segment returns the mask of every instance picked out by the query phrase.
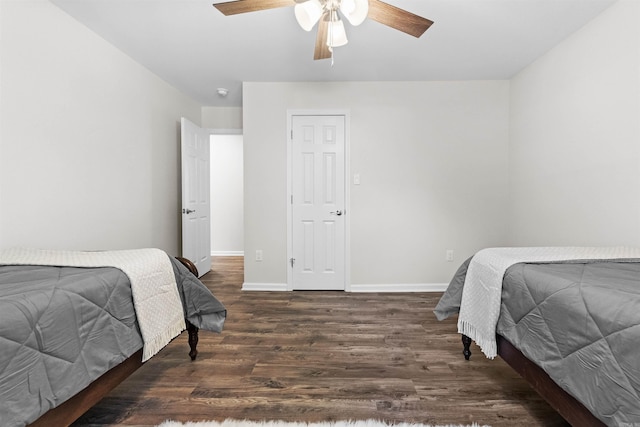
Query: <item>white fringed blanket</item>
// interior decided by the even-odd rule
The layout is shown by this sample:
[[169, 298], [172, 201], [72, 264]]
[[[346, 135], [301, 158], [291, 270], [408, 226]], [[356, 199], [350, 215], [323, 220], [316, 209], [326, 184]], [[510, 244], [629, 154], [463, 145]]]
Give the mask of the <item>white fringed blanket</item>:
[[526, 247], [522, 248], [490, 248], [479, 251], [472, 259], [468, 268], [463, 289], [462, 298], [458, 322], [458, 332], [472, 338], [478, 345], [486, 356], [491, 359], [495, 358], [497, 354], [497, 347], [495, 337], [497, 322], [500, 314], [502, 283], [505, 272], [512, 265], [523, 262], [553, 262], [587, 260], [616, 260], [627, 261], [640, 259], [640, 248], [628, 247]]
[[0, 265], [35, 265], [81, 267], [115, 267], [124, 272], [130, 279], [135, 310], [144, 344], [142, 361], [144, 362], [154, 355], [186, 328], [181, 300], [179, 296], [172, 264], [166, 253], [158, 249], [146, 249], [94, 252], [46, 250], [18, 248], [0, 251]]

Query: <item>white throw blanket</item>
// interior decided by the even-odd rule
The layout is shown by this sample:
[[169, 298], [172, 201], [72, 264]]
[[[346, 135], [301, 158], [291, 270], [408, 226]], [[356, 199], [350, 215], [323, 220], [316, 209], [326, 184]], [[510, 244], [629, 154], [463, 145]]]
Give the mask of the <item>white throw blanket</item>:
[[522, 248], [490, 248], [479, 251], [472, 259], [468, 267], [464, 285], [458, 323], [458, 332], [472, 338], [478, 345], [486, 356], [491, 359], [495, 358], [497, 354], [497, 347], [495, 338], [497, 322], [500, 315], [502, 283], [505, 272], [512, 265], [523, 262], [551, 262], [585, 260], [635, 260], [640, 259], [640, 248], [628, 247], [526, 247]]
[[178, 291], [172, 264], [166, 253], [158, 249], [146, 249], [92, 252], [47, 250], [14, 248], [0, 251], [0, 265], [34, 265], [84, 267], [114, 267], [123, 271], [130, 279], [135, 310], [144, 344], [142, 361], [144, 362], [154, 355], [186, 328], [181, 300]]

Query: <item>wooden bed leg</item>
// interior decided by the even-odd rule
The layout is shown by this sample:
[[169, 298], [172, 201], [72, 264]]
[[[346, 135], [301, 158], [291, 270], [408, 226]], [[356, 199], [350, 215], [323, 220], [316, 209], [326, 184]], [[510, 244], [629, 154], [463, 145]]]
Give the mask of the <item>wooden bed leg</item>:
[[466, 360], [469, 360], [471, 355], [470, 346], [472, 341], [471, 338], [463, 334], [462, 336], [463, 350], [463, 354]]
[[[188, 341], [190, 348], [189, 356], [193, 362], [196, 359], [198, 352], [196, 348], [198, 341], [198, 333], [199, 329], [194, 325], [185, 319], [187, 327], [188, 335]], [[189, 260], [189, 259], [181, 257], [175, 257], [180, 262], [197, 278], [199, 277], [198, 271], [194, 263]]]
[[195, 360], [198, 353], [197, 349], [198, 337], [198, 328], [189, 322], [187, 321], [188, 341], [190, 348], [189, 355], [192, 361]]

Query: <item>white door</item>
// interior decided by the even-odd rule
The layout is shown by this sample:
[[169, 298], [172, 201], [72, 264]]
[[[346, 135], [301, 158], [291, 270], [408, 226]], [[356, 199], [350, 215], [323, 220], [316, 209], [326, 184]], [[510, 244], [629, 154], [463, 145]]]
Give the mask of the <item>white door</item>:
[[292, 269], [290, 286], [295, 290], [345, 290], [345, 215], [345, 116], [314, 116], [294, 115], [291, 119], [291, 182], [292, 186], [291, 239], [292, 256], [288, 267]]
[[181, 154], [182, 176], [182, 256], [192, 261], [197, 266], [200, 277], [211, 270], [210, 217], [210, 146], [208, 133], [187, 119], [181, 118]]

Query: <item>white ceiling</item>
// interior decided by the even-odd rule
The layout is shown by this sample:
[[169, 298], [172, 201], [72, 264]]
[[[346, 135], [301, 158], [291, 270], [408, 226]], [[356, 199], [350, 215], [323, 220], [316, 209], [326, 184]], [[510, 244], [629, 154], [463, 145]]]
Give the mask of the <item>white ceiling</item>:
[[[612, 4], [616, 0], [384, 0], [389, 3], [435, 21], [434, 25], [418, 39], [370, 20], [357, 27], [345, 23], [350, 43], [335, 50], [333, 67], [330, 60], [313, 61], [315, 30], [308, 34], [297, 25], [292, 8], [281, 8], [226, 17], [211, 5], [221, 0], [50, 0], [76, 19], [181, 91], [207, 106], [241, 106], [242, 81], [404, 81], [508, 79]], [[215, 92], [218, 87], [229, 88], [229, 95], [224, 99]]]

